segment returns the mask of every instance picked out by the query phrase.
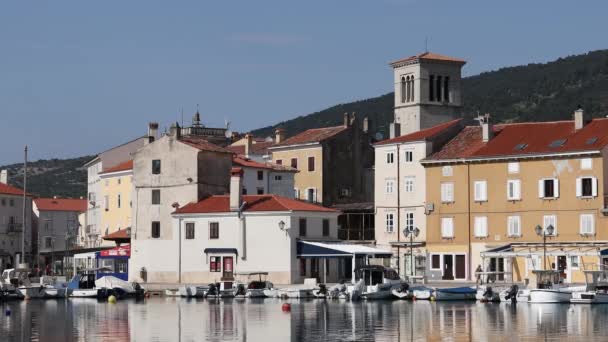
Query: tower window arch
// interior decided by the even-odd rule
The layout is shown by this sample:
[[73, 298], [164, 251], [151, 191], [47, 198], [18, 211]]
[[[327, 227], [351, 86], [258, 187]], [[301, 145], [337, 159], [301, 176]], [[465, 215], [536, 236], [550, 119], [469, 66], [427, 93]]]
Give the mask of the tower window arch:
[[407, 92], [406, 98], [406, 102], [410, 102], [411, 100], [411, 91], [410, 76], [407, 76], [406, 79], [406, 94]]
[[414, 76], [413, 74], [410, 78], [411, 88], [410, 95], [410, 99], [413, 103], [415, 100], [414, 96], [415, 92], [415, 85]]
[[401, 103], [405, 103], [406, 101], [406, 78], [402, 76], [401, 79], [400, 87]]
[[444, 79], [444, 101], [449, 102], [450, 102], [450, 98], [449, 87], [450, 78], [449, 76], [445, 76]]
[[434, 75], [430, 75], [429, 80], [429, 101], [434, 101], [435, 94], [434, 90], [434, 86], [435, 80]]
[[437, 76], [436, 81], [436, 97], [437, 101], [442, 101], [442, 76]]

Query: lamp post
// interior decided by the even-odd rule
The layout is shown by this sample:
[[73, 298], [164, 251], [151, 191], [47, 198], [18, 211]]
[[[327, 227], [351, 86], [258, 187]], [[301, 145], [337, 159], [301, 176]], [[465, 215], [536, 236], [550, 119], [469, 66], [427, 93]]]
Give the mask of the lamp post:
[[414, 266], [413, 245], [413, 239], [418, 236], [420, 232], [419, 228], [415, 227], [413, 225], [411, 226], [407, 226], [403, 229], [403, 233], [405, 236], [410, 238], [410, 277], [411, 277], [410, 281], [412, 281], [414, 274]]
[[546, 242], [547, 236], [551, 237], [554, 232], [554, 228], [551, 224], [544, 228], [544, 229], [539, 225], [535, 226], [535, 231], [538, 236], [542, 236], [543, 240], [543, 267], [545, 271], [546, 269]]

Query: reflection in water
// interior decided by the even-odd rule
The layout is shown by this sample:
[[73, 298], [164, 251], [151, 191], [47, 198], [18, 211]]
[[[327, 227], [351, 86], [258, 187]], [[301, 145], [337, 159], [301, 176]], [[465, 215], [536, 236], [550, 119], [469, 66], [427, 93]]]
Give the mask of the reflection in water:
[[608, 313], [608, 305], [528, 304], [484, 304], [460, 302], [448, 303], [391, 301], [359, 302], [292, 301], [292, 311], [287, 313], [281, 311], [282, 301], [277, 299], [255, 300], [188, 300], [177, 298], [152, 298], [143, 302], [123, 301], [116, 304], [100, 303], [89, 299], [15, 302], [1, 304], [4, 312], [9, 309], [12, 315], [0, 317], [0, 341], [249, 341], [380, 341], [469, 340], [480, 341], [534, 339], [562, 339], [567, 336], [571, 340], [603, 340], [608, 334], [608, 325], [604, 323]]

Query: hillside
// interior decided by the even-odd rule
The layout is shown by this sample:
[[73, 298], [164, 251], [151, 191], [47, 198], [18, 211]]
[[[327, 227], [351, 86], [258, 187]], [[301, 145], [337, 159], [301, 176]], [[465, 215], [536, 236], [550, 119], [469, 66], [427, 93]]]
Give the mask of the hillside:
[[[60, 159], [40, 160], [32, 162], [28, 162], [27, 192], [33, 194], [38, 197], [48, 197], [57, 196], [67, 198], [78, 198], [81, 196], [85, 197], [87, 190], [87, 175], [86, 170], [83, 166], [87, 161], [91, 160], [94, 156], [86, 156], [82, 157], [67, 159]], [[11, 165], [0, 166], [0, 170], [7, 169], [9, 174], [9, 184], [22, 188], [23, 180], [23, 164], [13, 164]]]
[[[547, 63], [504, 68], [463, 79], [464, 107], [464, 115], [469, 118], [475, 116], [477, 112], [491, 114], [495, 122], [536, 121], [545, 121], [571, 119], [572, 112], [579, 104], [593, 117], [605, 116], [608, 112], [608, 50], [600, 50], [581, 55], [571, 56]], [[310, 128], [339, 125], [345, 112], [356, 112], [358, 120], [366, 116], [370, 118], [372, 132], [380, 132], [386, 137], [388, 133], [388, 128], [393, 119], [393, 109], [394, 94], [390, 93], [378, 97], [334, 106], [318, 112], [302, 116], [270, 126], [258, 129], [252, 132], [258, 136], [269, 136], [277, 127], [282, 126], [287, 130], [288, 136], [296, 134]]]

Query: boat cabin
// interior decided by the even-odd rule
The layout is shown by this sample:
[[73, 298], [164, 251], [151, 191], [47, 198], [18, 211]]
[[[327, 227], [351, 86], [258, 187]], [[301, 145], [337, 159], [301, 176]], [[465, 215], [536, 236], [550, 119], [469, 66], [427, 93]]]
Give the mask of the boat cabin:
[[536, 284], [535, 288], [540, 289], [550, 289], [562, 284], [561, 276], [561, 272], [556, 270], [535, 270], [532, 272], [536, 277]]
[[357, 280], [363, 279], [366, 286], [372, 286], [385, 283], [385, 280], [400, 280], [398, 273], [393, 269], [378, 265], [367, 265], [357, 268], [355, 271], [355, 276]]
[[608, 271], [602, 271], [604, 270], [596, 271], [588, 271], [584, 271], [586, 284], [588, 291], [597, 291], [608, 292]]

